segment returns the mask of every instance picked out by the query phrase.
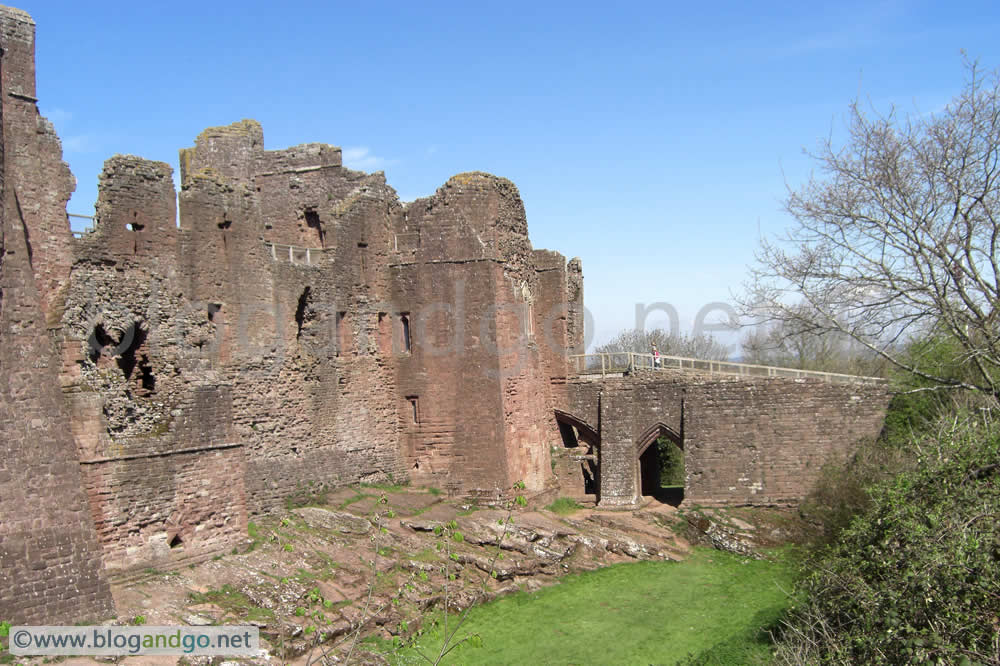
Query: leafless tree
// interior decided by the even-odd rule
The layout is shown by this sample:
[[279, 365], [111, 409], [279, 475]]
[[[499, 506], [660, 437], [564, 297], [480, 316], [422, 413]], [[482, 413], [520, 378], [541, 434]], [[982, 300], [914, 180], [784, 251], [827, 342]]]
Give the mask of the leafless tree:
[[[851, 105], [843, 145], [828, 137], [811, 156], [820, 169], [801, 190], [790, 190], [784, 206], [797, 223], [781, 238], [763, 240], [741, 304], [746, 312], [816, 332], [833, 331], [847, 335], [887, 361], [941, 387], [962, 387], [1000, 395], [1000, 334], [998, 330], [1000, 207], [1000, 83], [997, 73], [984, 74], [975, 62], [967, 62], [964, 88], [944, 109], [930, 114], [903, 116], [866, 110], [858, 101]], [[901, 354], [904, 342], [933, 332], [954, 338], [961, 362], [973, 370], [961, 380], [940, 375], [916, 358]]]
[[797, 313], [798, 320], [775, 321], [766, 325], [750, 327], [741, 340], [742, 362], [789, 367], [800, 369], [874, 376], [882, 376], [885, 372], [885, 361], [850, 337], [830, 326], [818, 327], [814, 322], [823, 319], [815, 313]]
[[623, 331], [603, 345], [596, 347], [595, 353], [609, 353], [626, 352], [649, 353], [654, 343], [660, 354], [666, 356], [677, 356], [710, 360], [729, 360], [729, 351], [726, 346], [708, 335], [697, 335], [671, 334], [660, 328], [647, 330], [631, 329]]

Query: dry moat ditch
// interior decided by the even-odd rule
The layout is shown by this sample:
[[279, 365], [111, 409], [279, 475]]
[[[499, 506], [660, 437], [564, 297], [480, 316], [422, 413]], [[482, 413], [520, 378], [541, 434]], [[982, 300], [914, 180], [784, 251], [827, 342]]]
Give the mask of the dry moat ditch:
[[[288, 506], [285, 512], [252, 521], [244, 547], [201, 563], [166, 572], [150, 570], [112, 585], [118, 616], [111, 624], [218, 625], [251, 624], [259, 627], [265, 655], [254, 658], [160, 657], [60, 658], [68, 666], [97, 663], [146, 664], [299, 664], [342, 663], [349, 652], [351, 663], [385, 663], [381, 656], [367, 650], [366, 637], [405, 641], [446, 607], [454, 614], [495, 597], [554, 584], [564, 575], [637, 560], [684, 560], [694, 539], [745, 555], [755, 555], [754, 547], [772, 545], [788, 536], [773, 515], [759, 522], [760, 512], [718, 511], [675, 507], [650, 499], [637, 511], [607, 511], [563, 501], [544, 507], [533, 501], [525, 507], [479, 507], [445, 497], [435, 489], [378, 486], [342, 489], [313, 497], [307, 506]], [[15, 663], [52, 663], [36, 657]]]

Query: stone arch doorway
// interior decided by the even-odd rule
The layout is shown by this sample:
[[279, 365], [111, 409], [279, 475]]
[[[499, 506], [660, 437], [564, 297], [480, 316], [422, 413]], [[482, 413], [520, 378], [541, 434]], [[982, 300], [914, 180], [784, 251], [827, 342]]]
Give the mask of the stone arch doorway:
[[[676, 506], [683, 502], [685, 484], [664, 486], [664, 480], [661, 475], [666, 465], [664, 455], [671, 456], [669, 460], [681, 466], [681, 478], [683, 478], [684, 452], [683, 437], [668, 425], [658, 422], [645, 431], [638, 439], [636, 449], [636, 486], [641, 496], [652, 497], [662, 502]], [[662, 439], [666, 441], [668, 445], [661, 448], [657, 442]]]
[[596, 429], [581, 419], [561, 410], [554, 410], [562, 441], [563, 447], [552, 451], [553, 473], [558, 477], [562, 493], [567, 496], [596, 503], [599, 499], [600, 480], [598, 459], [600, 444], [600, 438]]

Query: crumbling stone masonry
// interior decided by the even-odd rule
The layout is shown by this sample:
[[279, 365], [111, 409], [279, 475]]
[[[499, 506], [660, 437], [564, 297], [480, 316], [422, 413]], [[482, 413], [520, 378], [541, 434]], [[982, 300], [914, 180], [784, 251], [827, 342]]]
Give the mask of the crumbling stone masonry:
[[101, 554], [69, 425], [69, 415], [59, 389], [59, 364], [46, 329], [46, 308], [53, 293], [68, 277], [68, 240], [48, 238], [54, 202], [62, 201], [65, 224], [65, 193], [69, 178], [65, 165], [46, 163], [46, 158], [60, 153], [51, 125], [38, 116], [34, 101], [33, 49], [34, 23], [26, 13], [4, 7], [0, 12], [0, 96], [0, 187], [3, 193], [0, 214], [0, 456], [0, 613], [6, 621], [46, 624], [104, 619], [114, 611], [110, 591], [101, 566]]
[[[455, 493], [496, 499], [518, 479], [539, 490], [552, 481], [548, 444], [555, 425], [550, 379], [565, 378], [565, 354], [582, 346], [582, 282], [579, 262], [531, 247], [519, 192], [509, 181], [479, 172], [454, 176], [432, 196], [404, 205], [382, 175], [344, 169], [339, 148], [318, 143], [265, 151], [261, 126], [250, 119], [205, 131], [180, 154], [181, 192], [175, 194], [170, 165], [120, 154], [104, 163], [93, 229], [74, 238], [64, 208], [74, 185], [51, 124], [39, 117], [34, 99], [33, 22], [21, 11], [6, 9], [2, 14], [6, 213], [28, 245], [27, 254], [9, 249], [3, 303], [31, 303], [38, 311], [35, 323], [54, 357], [51, 379], [35, 378], [41, 396], [32, 405], [59, 403], [42, 425], [76, 446], [60, 455], [76, 500], [85, 497], [91, 566], [97, 539], [103, 571], [116, 576], [147, 567], [170, 568], [230, 550], [245, 535], [248, 517], [281, 506], [288, 497], [338, 485], [393, 479], [437, 485]], [[11, 476], [44, 488], [46, 479], [24, 466]], [[4, 442], [21, 453], [40, 440], [24, 435]], [[3, 510], [26, 507], [18, 495], [3, 495]], [[30, 566], [48, 566], [28, 548]], [[16, 607], [4, 619], [22, 617]]]
[[209, 558], [241, 544], [250, 516], [280, 508], [288, 499], [351, 483], [406, 479], [478, 499], [497, 499], [518, 479], [532, 491], [553, 490], [597, 497], [604, 506], [635, 506], [648, 475], [650, 443], [664, 434], [688, 451], [688, 496], [702, 503], [772, 503], [801, 498], [822, 462], [846, 456], [857, 437], [878, 431], [885, 389], [660, 375], [591, 382], [568, 376], [568, 356], [583, 352], [583, 283], [580, 262], [530, 245], [523, 202], [511, 181], [478, 172], [455, 175], [431, 196], [403, 204], [382, 175], [344, 169], [339, 148], [319, 143], [265, 151], [262, 128], [252, 119], [203, 131], [180, 155], [181, 192], [174, 192], [171, 166], [133, 156], [113, 155], [101, 172], [93, 230], [71, 234], [65, 206], [75, 185], [52, 125], [38, 114], [35, 96], [33, 21], [22, 11], [0, 7], [0, 194], [0, 619], [22, 624], [97, 620], [113, 612], [107, 579], [150, 567], [167, 569]]

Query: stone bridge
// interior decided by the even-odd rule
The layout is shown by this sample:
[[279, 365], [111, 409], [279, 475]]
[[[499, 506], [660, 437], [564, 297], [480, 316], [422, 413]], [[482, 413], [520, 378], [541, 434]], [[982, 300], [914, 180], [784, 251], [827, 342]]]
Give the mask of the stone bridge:
[[[632, 360], [631, 367], [617, 373], [599, 372], [577, 374], [566, 382], [563, 405], [555, 410], [565, 449], [554, 457], [564, 491], [581, 498], [591, 495], [602, 506], [630, 507], [640, 502], [643, 495], [658, 494], [660, 461], [656, 440], [662, 436], [676, 443], [684, 452], [685, 470], [684, 500], [703, 505], [768, 505], [797, 503], [809, 492], [825, 463], [846, 461], [861, 440], [879, 435], [890, 396], [884, 380], [778, 369], [730, 364], [712, 374], [663, 368], [654, 370]], [[801, 376], [773, 376], [782, 372]]]

